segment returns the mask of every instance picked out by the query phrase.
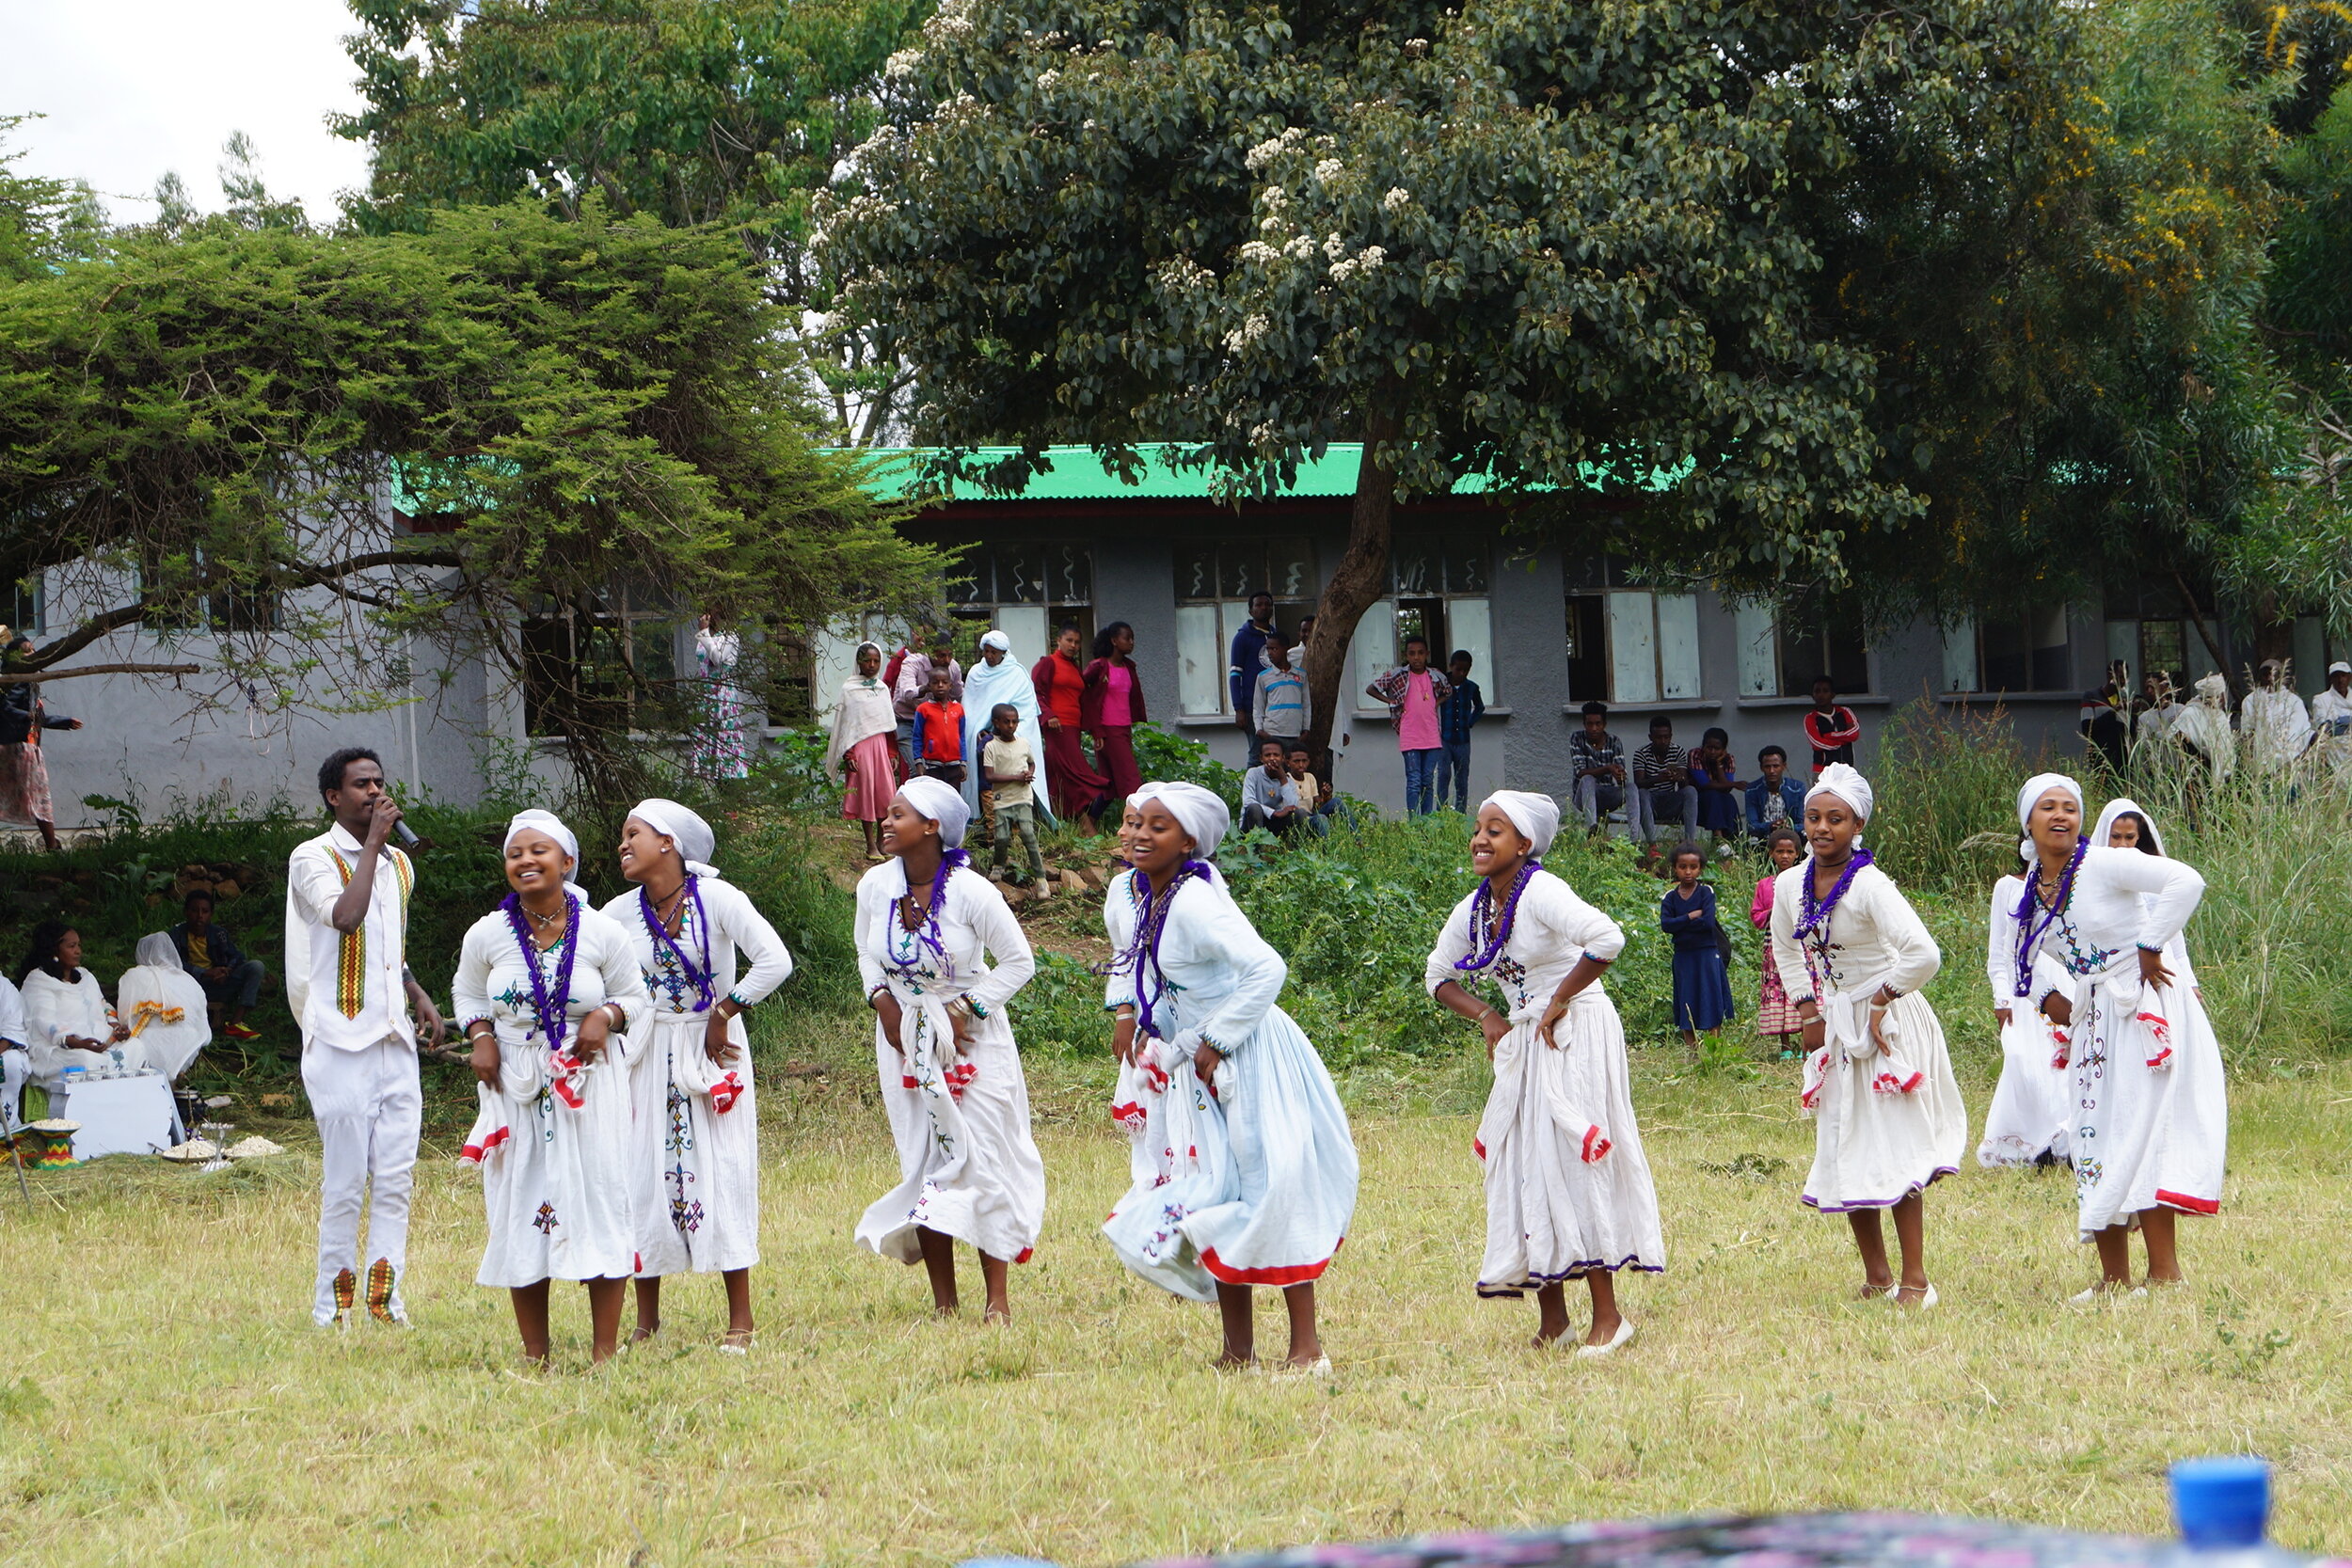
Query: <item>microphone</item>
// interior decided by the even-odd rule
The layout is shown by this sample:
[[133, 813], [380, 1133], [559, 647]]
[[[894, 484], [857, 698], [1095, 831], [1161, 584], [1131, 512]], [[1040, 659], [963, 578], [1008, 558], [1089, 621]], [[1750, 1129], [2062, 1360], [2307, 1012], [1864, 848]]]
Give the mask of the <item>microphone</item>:
[[404, 820], [395, 820], [392, 826], [392, 832], [399, 839], [405, 848], [415, 849], [422, 841], [406, 824]]

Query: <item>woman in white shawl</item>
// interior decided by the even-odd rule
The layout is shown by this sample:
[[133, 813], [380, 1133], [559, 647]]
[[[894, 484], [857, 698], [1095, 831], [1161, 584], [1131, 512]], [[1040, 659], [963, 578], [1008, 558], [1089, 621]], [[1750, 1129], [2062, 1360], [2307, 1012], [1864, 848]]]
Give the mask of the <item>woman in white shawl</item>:
[[488, 1239], [477, 1283], [510, 1291], [525, 1360], [543, 1365], [550, 1358], [549, 1290], [553, 1279], [584, 1281], [592, 1312], [592, 1358], [600, 1363], [615, 1353], [628, 1280], [635, 1271], [642, 1189], [653, 1173], [634, 1158], [628, 1030], [648, 1006], [642, 974], [628, 934], [568, 881], [578, 859], [578, 839], [552, 813], [528, 809], [510, 821], [502, 852], [510, 895], [464, 937], [453, 990], [460, 1028], [470, 1042], [482, 1109], [462, 1154], [483, 1169]]
[[[708, 863], [716, 843], [707, 822], [677, 801], [656, 798], [640, 802], [625, 820], [618, 852], [622, 876], [636, 886], [602, 911], [627, 931], [650, 999], [643, 1022], [631, 1028], [637, 1160], [652, 1174], [641, 1188], [634, 1342], [649, 1338], [660, 1329], [661, 1276], [687, 1272], [723, 1275], [730, 1322], [719, 1347], [729, 1354], [748, 1354], [755, 1335], [749, 1270], [758, 1261], [759, 1215], [757, 1108], [743, 1013], [771, 995], [792, 974], [792, 958], [769, 921]], [[750, 963], [739, 981], [738, 949]]]
[[34, 927], [26, 958], [19, 973], [31, 1074], [38, 1080], [53, 1080], [71, 1065], [94, 1072], [111, 1065], [111, 1051], [126, 1042], [129, 1034], [106, 1001], [95, 974], [82, 964], [82, 944], [78, 931], [58, 922], [46, 920]]
[[[992, 713], [997, 705], [1011, 705], [1019, 716], [1017, 738], [1031, 755], [1035, 777], [1041, 786], [1048, 774], [1035, 687], [1028, 673], [1008, 657], [1011, 643], [1004, 631], [993, 629], [981, 637], [979, 660], [964, 672], [963, 697], [965, 732], [963, 754], [968, 764], [963, 790], [968, 810], [982, 818], [982, 840], [993, 836], [994, 820], [979, 759], [993, 726]], [[1053, 823], [1044, 787], [1032, 790], [1032, 800], [1041, 827]]]
[[961, 846], [969, 816], [961, 793], [940, 780], [918, 776], [900, 788], [882, 826], [882, 842], [890, 858], [865, 874], [856, 894], [855, 933], [862, 981], [876, 1015], [875, 1048], [881, 1087], [900, 1161], [902, 1182], [869, 1207], [856, 1227], [855, 1240], [885, 1259], [925, 1264], [939, 1314], [959, 1310], [953, 1243], [963, 1240], [979, 1252], [989, 1321], [1009, 1320], [1009, 1265], [1028, 1260], [1041, 1230], [1045, 1202], [1044, 1167], [1032, 1135], [1028, 1098], [1007, 1004], [1035, 973], [1031, 948], [1000, 892], [970, 863]]
[[[2182, 931], [2202, 897], [2203, 880], [2192, 868], [2159, 854], [2090, 843], [2080, 834], [2084, 798], [2074, 780], [2042, 773], [2021, 787], [2016, 806], [2029, 846], [2028, 887], [2014, 909], [1994, 911], [2011, 956], [2012, 992], [2071, 1033], [2074, 1088], [2070, 1157], [2075, 1176], [2078, 1238], [2097, 1243], [2102, 1279], [2074, 1299], [2084, 1306], [2131, 1289], [2129, 1233], [2140, 1230], [2147, 1249], [2147, 1284], [2180, 1281], [2174, 1215], [2217, 1212], [2226, 1150], [2226, 1087], [2217, 1045], [2186, 974]], [[2126, 800], [2106, 823], [2109, 831], [2127, 813], [2150, 820]]]
[[135, 953], [138, 963], [125, 972], [117, 989], [119, 1015], [128, 1028], [125, 1054], [169, 1079], [178, 1080], [212, 1038], [202, 987], [186, 970], [168, 933], [151, 933], [141, 939]]
[[[1502, 790], [1481, 803], [1470, 838], [1471, 864], [1484, 880], [1454, 909], [1425, 965], [1424, 984], [1438, 1003], [1480, 1025], [1495, 1077], [1474, 1147], [1485, 1166], [1487, 1243], [1475, 1288], [1481, 1295], [1518, 1297], [1534, 1289], [1539, 1307], [1538, 1349], [1562, 1338], [1570, 1329], [1564, 1281], [1581, 1276], [1589, 1287], [1594, 1311], [1579, 1356], [1603, 1357], [1633, 1339], [1635, 1328], [1617, 1308], [1613, 1275], [1618, 1269], [1661, 1272], [1664, 1251], [1653, 1182], [1634, 1119], [1623, 1028], [1600, 977], [1625, 946], [1623, 929], [1540, 863], [1559, 827], [1560, 807], [1549, 795]], [[1468, 988], [1485, 979], [1499, 989], [1507, 1010], [1499, 1010]]]
[[1348, 1232], [1358, 1194], [1359, 1162], [1343, 1108], [1312, 1043], [1277, 1003], [1288, 968], [1236, 906], [1210, 859], [1231, 821], [1223, 800], [1197, 784], [1144, 782], [1127, 800], [1121, 833], [1134, 868], [1114, 879], [1105, 901], [1105, 926], [1115, 956], [1107, 967], [1106, 1005], [1114, 1016], [1113, 1049], [1120, 1067], [1113, 1117], [1131, 1131], [1133, 1184], [1102, 1227], [1114, 1251], [1133, 1271], [1175, 1295], [1218, 1303], [1224, 1337], [1219, 1366], [1248, 1366], [1256, 1359], [1251, 1286], [1281, 1287], [1290, 1322], [1289, 1367], [1316, 1371], [1329, 1367], [1318, 1335], [1314, 1288]]
[[[1847, 1214], [1865, 1269], [1862, 1297], [1927, 1308], [1937, 1301], [1924, 1260], [1924, 1192], [1931, 1183], [1958, 1171], [1968, 1126], [1939, 1021], [1920, 991], [1940, 968], [1940, 951], [1915, 911], [1859, 842], [1875, 800], [1866, 778], [1851, 767], [1834, 763], [1821, 770], [1803, 805], [1810, 857], [1775, 879], [1771, 952], [1805, 1029], [1804, 1112], [1816, 1119], [1817, 1150], [1802, 1201], [1822, 1212]], [[1900, 1276], [1889, 1266], [1880, 1211], [1892, 1210], [1900, 1255]]]
[[884, 657], [879, 643], [861, 642], [854, 653], [855, 673], [845, 681], [833, 714], [826, 761], [828, 774], [839, 772], [846, 783], [842, 816], [861, 824], [868, 860], [882, 862], [881, 824], [895, 791], [897, 722], [891, 689], [880, 678]]

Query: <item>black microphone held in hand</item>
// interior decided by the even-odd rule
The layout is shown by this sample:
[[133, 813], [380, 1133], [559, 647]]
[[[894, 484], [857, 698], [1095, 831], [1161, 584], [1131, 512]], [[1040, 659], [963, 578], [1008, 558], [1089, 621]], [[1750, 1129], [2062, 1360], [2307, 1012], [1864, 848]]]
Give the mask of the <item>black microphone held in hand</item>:
[[392, 825], [392, 832], [400, 840], [405, 848], [415, 849], [421, 843], [420, 837], [402, 820], [396, 819]]

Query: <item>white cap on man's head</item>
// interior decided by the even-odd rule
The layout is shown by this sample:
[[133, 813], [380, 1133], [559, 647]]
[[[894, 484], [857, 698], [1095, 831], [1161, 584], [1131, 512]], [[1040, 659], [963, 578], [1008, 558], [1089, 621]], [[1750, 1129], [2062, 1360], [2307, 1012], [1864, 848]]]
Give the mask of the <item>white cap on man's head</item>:
[[2352, 662], [2338, 660], [2328, 666], [2328, 673], [2330, 677], [2338, 673], [2352, 674]]

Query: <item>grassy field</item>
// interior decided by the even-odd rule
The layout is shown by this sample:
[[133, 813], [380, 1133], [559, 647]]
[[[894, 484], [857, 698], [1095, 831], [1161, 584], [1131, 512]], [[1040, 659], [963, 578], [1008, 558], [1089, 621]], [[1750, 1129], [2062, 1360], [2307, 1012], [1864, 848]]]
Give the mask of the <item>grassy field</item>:
[[945, 1562], [984, 1547], [1089, 1564], [1302, 1541], [1695, 1510], [1913, 1506], [2101, 1528], [2164, 1530], [2162, 1465], [2180, 1454], [2253, 1449], [2281, 1466], [2280, 1538], [2299, 1547], [2352, 1546], [2352, 1303], [2341, 1264], [2350, 1070], [2340, 1065], [2236, 1085], [2228, 1212], [2185, 1229], [2190, 1286], [2153, 1302], [2083, 1314], [2061, 1305], [2090, 1275], [2063, 1178], [1967, 1171], [1931, 1198], [1931, 1265], [1944, 1304], [1926, 1316], [1846, 1302], [1858, 1275], [1843, 1228], [1794, 1202], [1810, 1143], [1786, 1068], [1694, 1076], [1659, 1050], [1640, 1053], [1639, 1102], [1664, 1207], [1672, 1269], [1625, 1290], [1643, 1338], [1613, 1365], [1528, 1352], [1533, 1307], [1473, 1298], [1481, 1209], [1467, 1117], [1359, 1114], [1364, 1201], [1324, 1297], [1334, 1373], [1306, 1383], [1213, 1373], [1214, 1316], [1133, 1283], [1093, 1233], [1124, 1178], [1124, 1152], [1100, 1116], [1105, 1074], [1077, 1063], [1040, 1062], [1036, 1087], [1053, 1201], [1038, 1261], [1016, 1273], [1015, 1325], [929, 1320], [920, 1276], [851, 1249], [851, 1221], [892, 1178], [886, 1132], [851, 1070], [769, 1090], [761, 1345], [748, 1361], [716, 1354], [716, 1282], [675, 1290], [664, 1338], [589, 1375], [579, 1293], [560, 1296], [557, 1372], [518, 1372], [504, 1295], [471, 1285], [484, 1228], [475, 1186], [441, 1140], [421, 1166], [407, 1331], [314, 1332], [307, 1321], [315, 1163], [300, 1124], [271, 1130], [293, 1152], [221, 1177], [117, 1161], [36, 1179], [37, 1212], [0, 1188], [0, 1312], [13, 1345], [0, 1390], [0, 1556], [11, 1561]]

